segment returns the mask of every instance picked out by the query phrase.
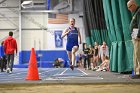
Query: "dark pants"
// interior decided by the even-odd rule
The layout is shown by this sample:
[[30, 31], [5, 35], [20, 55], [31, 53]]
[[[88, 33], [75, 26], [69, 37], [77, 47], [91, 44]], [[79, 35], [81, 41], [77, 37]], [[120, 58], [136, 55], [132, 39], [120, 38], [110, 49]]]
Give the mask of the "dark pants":
[[[88, 56], [84, 58], [84, 68], [91, 68], [90, 67], [90, 61], [88, 57]], [[87, 66], [88, 67], [86, 67], [86, 66]]]
[[7, 68], [10, 68], [10, 71], [14, 70], [13, 69], [14, 58], [14, 54], [7, 54]]
[[6, 71], [6, 67], [7, 61], [6, 56], [4, 56], [0, 59], [0, 63], [1, 71], [2, 73], [4, 68]]

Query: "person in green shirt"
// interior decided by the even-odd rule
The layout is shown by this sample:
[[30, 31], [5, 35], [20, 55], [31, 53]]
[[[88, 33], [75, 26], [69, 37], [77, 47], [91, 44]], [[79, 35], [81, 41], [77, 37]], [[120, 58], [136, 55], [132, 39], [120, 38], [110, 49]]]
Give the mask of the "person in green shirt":
[[134, 14], [131, 21], [130, 25], [130, 29], [132, 32], [131, 36], [132, 36], [133, 43], [134, 47], [133, 54], [133, 58], [134, 70], [134, 74], [130, 76], [132, 77], [130, 78], [140, 78], [140, 7], [139, 9], [138, 5], [135, 0], [129, 0], [127, 3], [128, 10], [132, 12], [133, 14], [134, 12]]

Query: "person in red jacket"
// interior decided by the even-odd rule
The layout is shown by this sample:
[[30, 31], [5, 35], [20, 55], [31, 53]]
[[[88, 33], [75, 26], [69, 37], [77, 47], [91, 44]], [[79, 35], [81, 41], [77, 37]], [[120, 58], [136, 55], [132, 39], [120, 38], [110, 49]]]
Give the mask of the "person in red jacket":
[[7, 73], [12, 73], [14, 61], [14, 56], [16, 50], [16, 56], [17, 54], [17, 44], [16, 40], [11, 36], [13, 36], [13, 32], [10, 31], [9, 34], [9, 36], [5, 39], [4, 44], [4, 51], [7, 57]]

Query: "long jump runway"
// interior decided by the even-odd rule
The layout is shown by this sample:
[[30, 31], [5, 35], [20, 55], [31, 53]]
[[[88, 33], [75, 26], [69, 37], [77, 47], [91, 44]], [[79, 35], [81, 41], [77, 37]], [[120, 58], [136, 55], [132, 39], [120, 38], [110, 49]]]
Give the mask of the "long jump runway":
[[26, 68], [14, 68], [13, 71], [13, 73], [11, 74], [5, 72], [1, 72], [0, 75], [0, 83], [35, 83], [33, 82], [38, 83], [77, 83], [75, 84], [80, 83], [129, 83], [127, 82], [136, 83], [140, 83], [140, 79], [135, 79], [137, 80], [131, 79], [130, 80], [128, 73], [127, 75], [118, 73], [106, 72], [98, 72], [90, 70], [87, 70], [76, 68], [72, 71], [70, 68], [38, 68], [38, 69], [40, 80], [33, 81], [31, 80], [26, 80], [26, 77], [28, 69]]

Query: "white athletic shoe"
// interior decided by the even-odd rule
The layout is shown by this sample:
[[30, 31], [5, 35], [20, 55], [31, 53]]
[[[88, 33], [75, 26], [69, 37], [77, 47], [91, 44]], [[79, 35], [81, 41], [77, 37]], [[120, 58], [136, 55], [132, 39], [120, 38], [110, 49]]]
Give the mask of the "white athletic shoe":
[[9, 71], [9, 74], [13, 73], [11, 72], [13, 71]]
[[10, 69], [11, 68], [7, 68], [6, 72], [9, 73]]

